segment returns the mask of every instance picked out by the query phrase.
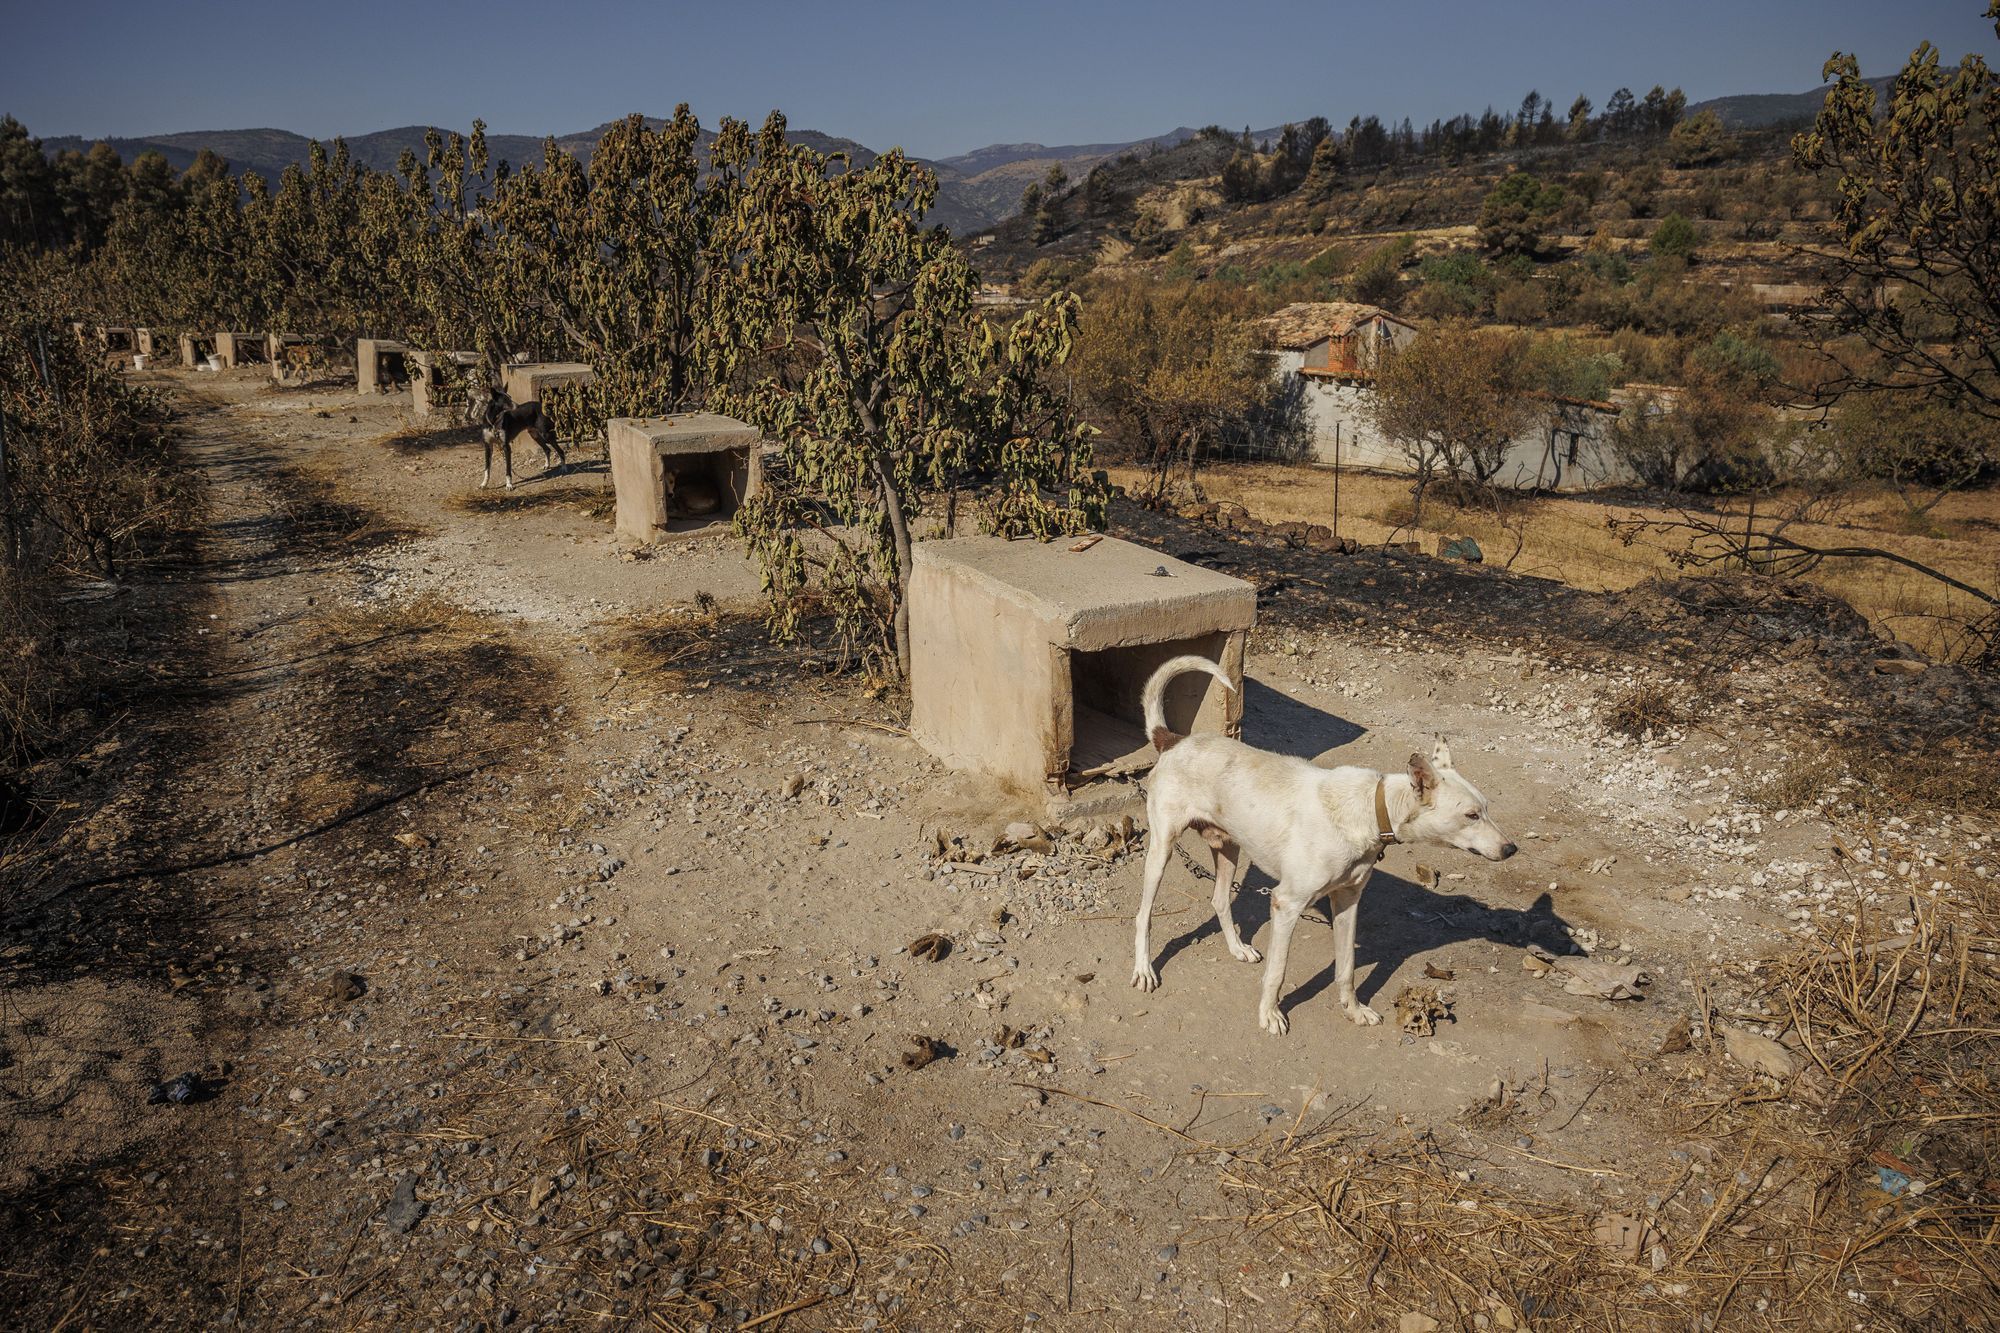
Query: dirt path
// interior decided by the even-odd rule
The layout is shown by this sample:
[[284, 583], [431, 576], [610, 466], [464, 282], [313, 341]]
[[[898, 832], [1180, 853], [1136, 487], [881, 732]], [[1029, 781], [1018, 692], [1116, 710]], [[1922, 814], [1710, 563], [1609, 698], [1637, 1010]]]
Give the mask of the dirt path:
[[[1302, 933], [1288, 986], [1289, 1040], [1256, 1033], [1253, 974], [1219, 947], [1200, 875], [1179, 864], [1154, 929], [1164, 988], [1149, 996], [1126, 985], [1138, 861], [1122, 829], [1074, 828], [1042, 850], [992, 850], [1014, 810], [983, 784], [942, 773], [857, 686], [738, 632], [754, 575], [720, 539], [634, 560], [607, 535], [600, 478], [586, 468], [494, 498], [471, 493], [476, 447], [414, 432], [393, 408], [331, 392], [276, 392], [249, 375], [194, 380], [193, 452], [215, 485], [196, 562], [128, 595], [128, 656], [156, 666], [79, 791], [92, 795], [7, 916], [4, 1297], [26, 1323], [427, 1327], [712, 1326], [885, 1327], [1284, 1327], [1313, 1316], [1301, 1262], [1245, 1229], [1257, 1164], [1311, 1125], [1381, 1142], [1419, 1129], [1481, 1176], [1627, 1206], [1647, 1188], [1637, 1172], [1574, 1170], [1658, 1144], [1656, 1050], [1692, 1007], [1696, 980], [1722, 994], [1792, 913], [1830, 901], [1822, 821], [1733, 799], [1782, 761], [1774, 738], [1671, 729], [1641, 744], [1597, 722], [1603, 698], [1630, 683], [1492, 639], [1445, 648], [1407, 632], [1276, 614], [1253, 642], [1248, 740], [1387, 767], [1442, 729], [1525, 854], [1500, 867], [1395, 850], [1362, 908], [1362, 995], [1388, 1013], [1405, 986], [1441, 986], [1454, 1013], [1434, 1034], [1348, 1026], [1330, 997], [1330, 933]], [[1523, 958], [1584, 952], [1648, 972], [1646, 1000], [1576, 996]], [[150, 1084], [197, 1070], [204, 1094], [189, 1105], [147, 1106]], [[1237, 900], [1246, 935], [1264, 925], [1263, 879]], [[1520, 1115], [1466, 1118], [1499, 1084]], [[905, 951], [927, 931], [954, 942], [936, 963]], [[944, 1054], [915, 1068], [913, 1035]]]

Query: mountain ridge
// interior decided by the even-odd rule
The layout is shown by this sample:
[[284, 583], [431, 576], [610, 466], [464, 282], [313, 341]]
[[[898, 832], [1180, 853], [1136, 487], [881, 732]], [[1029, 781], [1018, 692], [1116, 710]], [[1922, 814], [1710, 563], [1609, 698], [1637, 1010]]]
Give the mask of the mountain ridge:
[[[1022, 190], [1059, 164], [1071, 180], [1079, 179], [1100, 163], [1179, 146], [1198, 135], [1196, 129], [1180, 126], [1165, 133], [1131, 141], [1046, 145], [1034, 142], [995, 143], [937, 159], [915, 158], [937, 172], [941, 191], [931, 218], [962, 234], [984, 231], [1017, 213]], [[41, 141], [46, 152], [87, 151], [95, 142], [107, 142], [127, 161], [146, 151], [159, 152], [177, 170], [185, 170], [204, 147], [223, 157], [238, 174], [255, 171], [274, 183], [286, 166], [307, 161], [312, 138], [272, 126], [229, 130], [193, 130], [143, 136], [50, 136]], [[1824, 99], [1826, 86], [1798, 93], [1747, 93], [1714, 98], [1689, 105], [1688, 115], [1711, 109], [1732, 129], [1756, 128], [1809, 119]], [[547, 141], [587, 159], [598, 141], [616, 122], [612, 121], [585, 130], [550, 136], [488, 134], [487, 141], [492, 158], [518, 165], [539, 160]], [[392, 171], [406, 148], [423, 155], [427, 126], [407, 124], [344, 138], [354, 159], [375, 170]], [[878, 152], [852, 139], [813, 130], [791, 130], [790, 138], [824, 153], [845, 152], [861, 167], [875, 160]], [[1280, 132], [1275, 128], [1251, 133], [1260, 142]], [[1887, 76], [1868, 80], [1881, 90], [1894, 81]], [[651, 127], [664, 122], [648, 116]], [[703, 130], [704, 144], [714, 132]]]

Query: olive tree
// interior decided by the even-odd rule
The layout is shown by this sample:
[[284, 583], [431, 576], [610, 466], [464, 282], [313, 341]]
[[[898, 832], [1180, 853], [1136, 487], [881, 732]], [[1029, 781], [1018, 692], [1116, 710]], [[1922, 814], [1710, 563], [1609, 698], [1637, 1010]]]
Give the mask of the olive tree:
[[1502, 467], [1509, 444], [1534, 423], [1539, 406], [1518, 389], [1520, 346], [1515, 339], [1456, 320], [1421, 333], [1403, 349], [1383, 355], [1377, 368], [1371, 407], [1376, 427], [1403, 452], [1414, 474], [1412, 526], [1421, 526], [1426, 490], [1441, 474], [1462, 475], [1484, 487]]
[[[719, 291], [709, 335], [717, 340], [718, 406], [758, 424], [782, 449], [783, 465], [763, 494], [738, 511], [737, 522], [762, 570], [775, 632], [794, 634], [813, 600], [830, 610], [844, 644], [865, 655], [886, 656], [906, 675], [910, 659], [907, 593], [914, 543], [927, 528], [957, 522], [960, 497], [969, 495], [978, 527], [992, 533], [1049, 537], [1101, 522], [1107, 488], [1102, 474], [1090, 472], [1089, 428], [1076, 419], [1054, 373], [1070, 355], [1075, 334], [1077, 298], [1056, 292], [1004, 327], [977, 311], [978, 276], [942, 229], [922, 225], [939, 188], [934, 174], [894, 151], [862, 168], [785, 141], [785, 120], [774, 112], [761, 131], [725, 237], [731, 268], [711, 275]], [[803, 355], [803, 370], [787, 376], [770, 367], [787, 348]]]
[[716, 360], [718, 277], [734, 259], [724, 248], [755, 143], [744, 124], [726, 119], [702, 164], [699, 124], [683, 103], [670, 121], [654, 130], [635, 114], [614, 125], [597, 144], [588, 167], [550, 141], [542, 161], [504, 179], [491, 205], [495, 261], [501, 280], [531, 315], [558, 330], [562, 344], [596, 370], [595, 384], [561, 392], [549, 405], [564, 433], [596, 432], [609, 417], [659, 414], [707, 397]]
[[[1835, 53], [1823, 71], [1833, 84], [1812, 128], [1793, 139], [1794, 159], [1804, 171], [1831, 179], [1835, 193], [1835, 221], [1842, 243], [1829, 257], [1823, 304], [1831, 316], [1823, 348], [1837, 365], [1828, 392], [1944, 390], [1965, 410], [2000, 420], [2000, 136], [2000, 79], [1979, 56], [1967, 54], [1956, 67], [1941, 67], [1936, 49], [1923, 42], [1892, 82], [1881, 115], [1875, 87], [1861, 77], [1855, 56]], [[2000, 0], [1992, 0], [1985, 13], [2000, 34]]]

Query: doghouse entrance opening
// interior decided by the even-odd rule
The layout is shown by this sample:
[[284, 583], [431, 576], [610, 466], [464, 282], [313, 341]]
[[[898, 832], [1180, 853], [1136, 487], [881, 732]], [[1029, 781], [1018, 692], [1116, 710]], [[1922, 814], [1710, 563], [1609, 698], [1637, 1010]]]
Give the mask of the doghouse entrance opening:
[[377, 353], [375, 378], [378, 389], [388, 386], [408, 386], [409, 372], [404, 353], [399, 351], [382, 351]]
[[680, 533], [696, 531], [730, 522], [739, 506], [736, 477], [738, 466], [733, 451], [712, 452], [663, 458], [662, 484], [665, 495], [666, 533]]
[[[1219, 632], [1181, 640], [1069, 654], [1072, 726], [1067, 778], [1072, 783], [1139, 772], [1149, 768], [1157, 756], [1144, 727], [1143, 688], [1154, 671], [1169, 658], [1192, 654], [1220, 662], [1229, 635]], [[1197, 672], [1177, 677], [1167, 688], [1163, 706], [1168, 727], [1178, 734], [1189, 734], [1209, 688], [1220, 688], [1209, 675]]]

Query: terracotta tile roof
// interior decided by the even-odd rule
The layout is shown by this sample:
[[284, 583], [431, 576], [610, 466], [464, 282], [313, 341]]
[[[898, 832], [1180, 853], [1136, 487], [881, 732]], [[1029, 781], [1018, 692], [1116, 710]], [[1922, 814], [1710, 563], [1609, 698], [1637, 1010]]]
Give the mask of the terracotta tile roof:
[[1407, 321], [1379, 307], [1355, 302], [1336, 301], [1294, 303], [1255, 323], [1267, 334], [1271, 346], [1288, 350], [1302, 349], [1330, 337], [1342, 337], [1367, 320], [1378, 316], [1405, 327], [1411, 327]]

